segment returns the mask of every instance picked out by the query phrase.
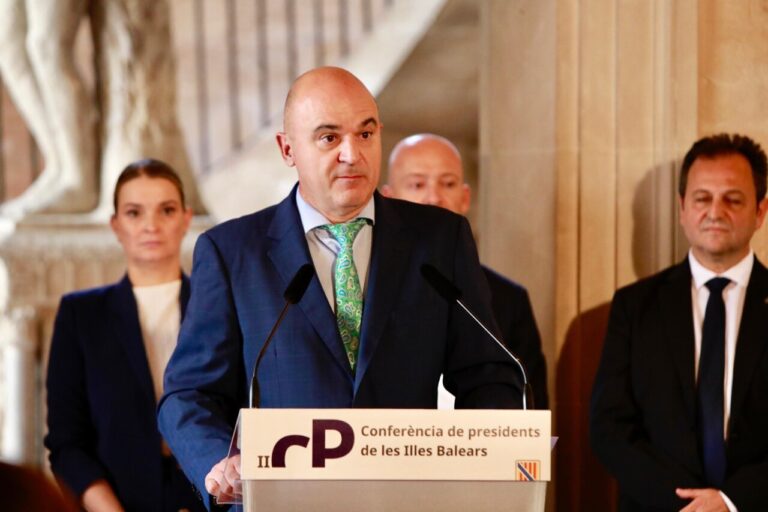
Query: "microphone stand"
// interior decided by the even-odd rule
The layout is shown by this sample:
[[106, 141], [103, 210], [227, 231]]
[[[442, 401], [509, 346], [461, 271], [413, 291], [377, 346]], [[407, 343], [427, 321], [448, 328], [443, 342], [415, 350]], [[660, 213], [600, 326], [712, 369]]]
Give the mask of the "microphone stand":
[[509, 350], [461, 300], [461, 291], [432, 265], [428, 264], [422, 264], [421, 269], [422, 275], [433, 288], [445, 299], [449, 302], [456, 302], [469, 316], [478, 325], [485, 331], [488, 335], [518, 366], [523, 379], [522, 405], [524, 410], [527, 410], [529, 401], [533, 407], [533, 399], [532, 388], [528, 380], [527, 373], [521, 360]]

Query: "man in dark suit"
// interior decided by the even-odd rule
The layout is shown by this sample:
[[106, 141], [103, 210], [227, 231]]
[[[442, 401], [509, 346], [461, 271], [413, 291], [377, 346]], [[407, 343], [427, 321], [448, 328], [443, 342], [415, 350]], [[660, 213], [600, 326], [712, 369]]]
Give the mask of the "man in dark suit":
[[[434, 134], [424, 133], [409, 136], [397, 143], [390, 154], [386, 184], [381, 188], [384, 196], [443, 207], [461, 215], [467, 215], [471, 202], [471, 189], [465, 181], [461, 156], [455, 145], [446, 138]], [[526, 288], [483, 265], [483, 270], [491, 290], [492, 308], [495, 319], [500, 328], [503, 340], [512, 352], [520, 357], [526, 368], [533, 389], [534, 407], [540, 409], [548, 409], [546, 362], [541, 349], [541, 341]]]
[[679, 192], [679, 219], [691, 247], [684, 262], [615, 292], [601, 361], [595, 381], [591, 407], [591, 441], [596, 454], [619, 481], [621, 511], [765, 511], [768, 501], [768, 276], [768, 271], [755, 257], [749, 241], [763, 222], [766, 211], [766, 154], [748, 137], [722, 134], [698, 140], [687, 153], [682, 165]]
[[160, 429], [192, 482], [201, 490], [224, 497], [233, 494], [236, 475], [225, 460], [238, 409], [247, 405], [248, 386], [256, 357], [283, 304], [283, 291], [298, 269], [309, 262], [316, 271], [303, 298], [286, 316], [259, 367], [262, 407], [379, 407], [434, 408], [439, 375], [443, 374], [460, 407], [515, 407], [521, 404], [521, 388], [515, 365], [468, 318], [430, 289], [419, 274], [422, 264], [431, 264], [457, 284], [465, 298], [494, 329], [488, 290], [466, 219], [442, 209], [383, 198], [374, 192], [379, 180], [381, 124], [375, 100], [357, 78], [340, 68], [319, 68], [304, 74], [295, 81], [286, 100], [283, 131], [276, 136], [285, 163], [297, 169], [298, 185], [280, 204], [216, 227], [201, 236], [195, 247], [191, 298], [176, 350], [165, 373], [165, 393], [158, 410]]

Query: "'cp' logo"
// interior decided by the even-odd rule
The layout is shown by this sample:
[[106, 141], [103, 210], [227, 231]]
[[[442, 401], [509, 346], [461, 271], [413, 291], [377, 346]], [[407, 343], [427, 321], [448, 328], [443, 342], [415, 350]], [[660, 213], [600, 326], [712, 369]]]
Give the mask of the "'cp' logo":
[[[348, 423], [339, 420], [325, 419], [315, 419], [312, 426], [312, 468], [318, 468], [325, 467], [326, 460], [340, 458], [346, 455], [352, 450], [354, 443], [354, 431]], [[277, 441], [272, 452], [272, 468], [286, 468], [285, 460], [287, 449], [292, 446], [299, 446], [306, 448], [310, 441], [310, 437], [299, 435], [288, 435]], [[326, 447], [326, 433], [332, 430], [338, 432], [341, 438], [339, 445], [335, 447]]]

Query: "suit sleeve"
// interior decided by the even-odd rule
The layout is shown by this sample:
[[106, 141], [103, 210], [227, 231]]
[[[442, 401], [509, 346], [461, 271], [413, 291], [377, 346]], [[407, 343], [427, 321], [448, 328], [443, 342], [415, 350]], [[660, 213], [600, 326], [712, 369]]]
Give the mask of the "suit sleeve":
[[[612, 304], [603, 351], [592, 393], [590, 421], [590, 436], [593, 449], [598, 457], [614, 476], [618, 479], [622, 492], [638, 503], [667, 510], [679, 510], [688, 503], [676, 497], [675, 489], [679, 487], [701, 488], [700, 481], [678, 463], [655, 448], [650, 442], [643, 426], [643, 412], [633, 398], [631, 374], [631, 351], [634, 338], [630, 309], [620, 290], [615, 296]], [[653, 367], [648, 367], [647, 372], [653, 372]]]
[[[450, 310], [448, 352], [444, 382], [447, 389], [456, 396], [456, 408], [497, 408], [502, 409], [522, 407], [522, 382], [516, 365], [458, 305], [452, 305]], [[497, 337], [500, 331], [492, 314], [489, 287], [480, 265], [470, 227], [465, 218], [460, 217], [453, 266], [450, 272], [458, 288], [463, 291], [462, 300]]]
[[227, 455], [239, 407], [243, 403], [244, 375], [242, 356], [242, 338], [234, 305], [230, 276], [216, 244], [204, 233], [196, 242], [191, 283], [191, 296], [181, 328], [178, 343], [166, 369], [164, 381], [164, 394], [158, 406], [158, 421], [160, 430], [187, 476], [200, 492], [205, 494], [204, 478], [213, 466]]
[[65, 297], [60, 304], [55, 321], [46, 382], [48, 418], [48, 433], [45, 439], [45, 445], [50, 451], [50, 462], [54, 474], [69, 487], [76, 496], [80, 496], [95, 481], [107, 478], [106, 472], [98, 459], [95, 443], [97, 438], [91, 419], [93, 413], [87, 399], [86, 374], [81, 345], [78, 341], [76, 302]]
[[742, 467], [726, 480], [721, 490], [734, 504], [740, 512], [746, 512], [764, 510], [768, 501], [768, 461], [764, 460], [763, 461], [747, 466]]
[[[767, 509], [768, 497], [768, 453], [766, 449], [766, 410], [761, 406], [757, 406], [750, 411], [747, 421], [754, 422], [749, 428], [743, 428], [742, 432], [751, 432], [749, 436], [741, 436], [739, 432], [731, 432], [730, 442], [740, 444], [739, 450], [743, 462], [726, 479], [721, 490], [734, 504], [740, 512], [761, 511]], [[763, 404], [768, 393], [768, 377], [765, 369], [768, 362], [768, 352], [763, 355], [763, 364], [758, 369], [752, 383], [753, 393], [759, 395], [759, 399]], [[733, 450], [733, 445], [728, 448]]]

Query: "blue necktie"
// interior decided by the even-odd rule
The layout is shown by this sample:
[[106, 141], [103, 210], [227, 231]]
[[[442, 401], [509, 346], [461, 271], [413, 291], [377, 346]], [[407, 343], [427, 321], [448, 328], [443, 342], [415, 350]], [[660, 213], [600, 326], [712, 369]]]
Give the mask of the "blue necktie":
[[725, 354], [725, 317], [726, 313], [722, 293], [724, 289], [731, 281], [726, 278], [718, 277], [709, 280], [706, 284], [710, 291], [703, 324], [697, 393], [698, 397], [699, 428], [704, 470], [707, 484], [720, 489], [725, 478], [726, 462], [724, 432], [724, 376]]

